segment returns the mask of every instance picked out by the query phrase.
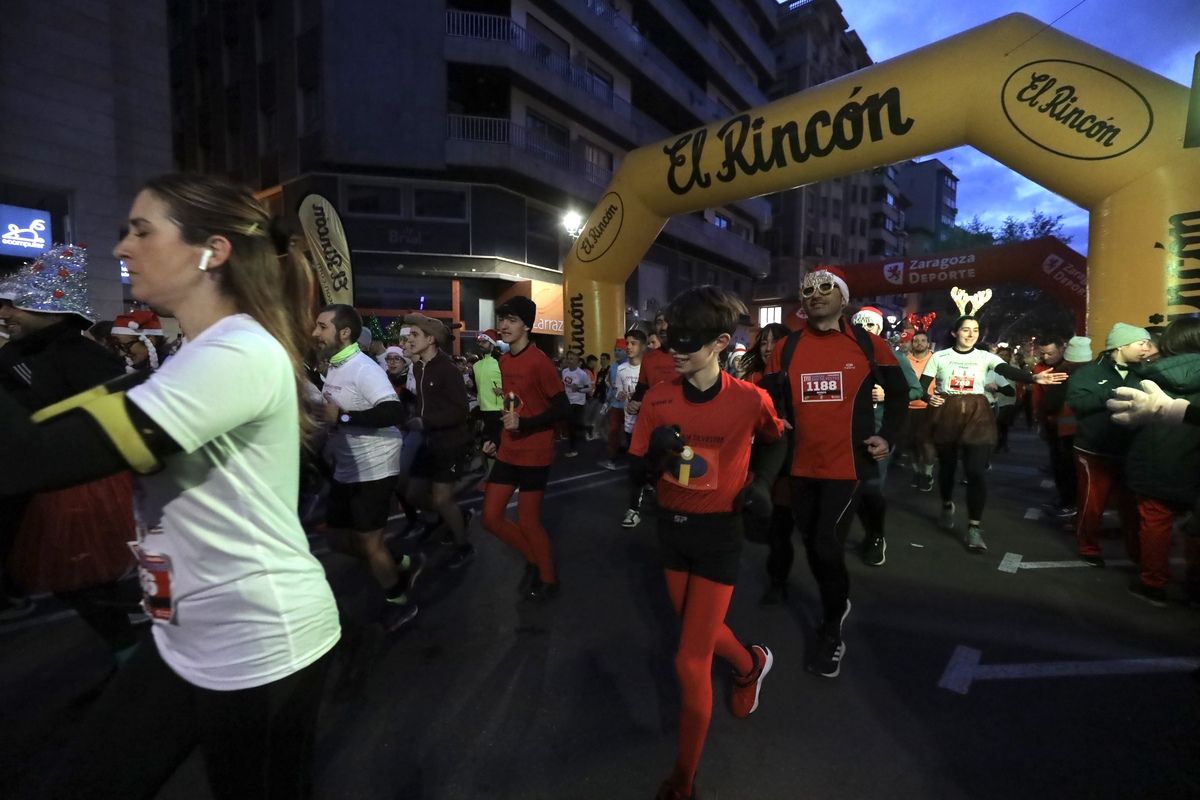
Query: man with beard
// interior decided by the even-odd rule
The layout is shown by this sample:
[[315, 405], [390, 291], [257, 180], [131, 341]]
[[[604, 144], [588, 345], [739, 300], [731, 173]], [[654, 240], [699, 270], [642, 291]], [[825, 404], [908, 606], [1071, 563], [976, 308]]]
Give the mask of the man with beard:
[[[922, 492], [932, 492], [934, 482], [933, 471], [936, 455], [930, 436], [928, 404], [925, 399], [911, 400], [901, 439], [910, 456], [912, 469], [912, 486]], [[912, 337], [906, 357], [915, 375], [921, 376], [932, 354], [928, 333], [919, 330]], [[932, 386], [927, 392], [933, 392]]]
[[375, 359], [360, 350], [358, 342], [363, 326], [358, 312], [346, 304], [327, 305], [317, 316], [313, 336], [320, 355], [330, 363], [324, 382], [324, 421], [332, 426], [325, 452], [332, 461], [333, 470], [326, 522], [332, 546], [364, 560], [384, 593], [388, 604], [383, 622], [385, 629], [395, 631], [416, 617], [417, 607], [410, 593], [425, 564], [423, 554], [405, 555], [398, 566], [383, 538], [393, 492], [400, 469], [401, 434], [397, 426], [404, 422], [404, 409], [385, 372]]

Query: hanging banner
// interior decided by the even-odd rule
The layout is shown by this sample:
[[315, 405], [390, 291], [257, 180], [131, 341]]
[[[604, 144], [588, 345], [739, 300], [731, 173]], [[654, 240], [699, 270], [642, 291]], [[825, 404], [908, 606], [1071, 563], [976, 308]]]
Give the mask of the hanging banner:
[[300, 221], [318, 277], [322, 295], [326, 303], [354, 304], [353, 286], [350, 253], [343, 226], [333, 205], [321, 195], [311, 194], [304, 198], [298, 212]]

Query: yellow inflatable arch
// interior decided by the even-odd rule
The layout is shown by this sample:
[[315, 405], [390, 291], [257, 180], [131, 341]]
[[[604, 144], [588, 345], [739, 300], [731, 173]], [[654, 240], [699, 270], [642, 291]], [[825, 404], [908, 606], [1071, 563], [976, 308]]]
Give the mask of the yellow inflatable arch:
[[1116, 320], [1144, 324], [1155, 313], [1167, 318], [1200, 310], [1200, 149], [1183, 146], [1189, 89], [1055, 30], [1026, 15], [1014, 14], [750, 111], [629, 152], [563, 264], [568, 346], [579, 353], [603, 351], [623, 331], [625, 282], [670, 216], [722, 205], [967, 144], [1090, 211], [1087, 328], [1101, 337]]

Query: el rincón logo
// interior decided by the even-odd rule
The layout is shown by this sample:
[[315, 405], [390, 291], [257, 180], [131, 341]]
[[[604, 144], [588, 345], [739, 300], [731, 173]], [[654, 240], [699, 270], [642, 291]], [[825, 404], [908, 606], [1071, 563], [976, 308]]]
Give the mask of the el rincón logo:
[[1153, 124], [1153, 112], [1147, 100], [1134, 86], [1117, 76], [1093, 66], [1067, 60], [1043, 60], [1023, 65], [1010, 74], [1002, 89], [1001, 100], [1004, 112], [1010, 123], [1020, 134], [1038, 147], [1061, 156], [1083, 160], [1099, 160], [1117, 157], [1135, 148], [1148, 136]]
[[[741, 175], [747, 176], [804, 163], [809, 159], [825, 157], [837, 150], [854, 150], [862, 144], [865, 135], [871, 142], [881, 141], [886, 135], [903, 136], [913, 127], [914, 120], [902, 113], [900, 88], [892, 87], [881, 93], [873, 93], [859, 100], [855, 99], [863, 87], [854, 86], [845, 105], [833, 112], [823, 109], [815, 111], [805, 121], [789, 120], [764, 131], [765, 117], [740, 114], [725, 122], [714, 134], [722, 142], [724, 157], [715, 176], [719, 182], [729, 183]], [[677, 195], [685, 195], [695, 187], [708, 188], [714, 175], [700, 167], [707, 141], [708, 128], [701, 128], [684, 134], [663, 150], [669, 161], [666, 180], [669, 190]]]
[[[617, 192], [608, 192], [600, 201], [596, 207], [600, 215], [598, 220], [593, 224], [589, 224], [581, 233], [576, 242], [576, 255], [579, 260], [585, 262], [593, 261], [603, 256], [616, 240], [623, 223], [623, 201]], [[597, 212], [592, 212], [594, 217]]]

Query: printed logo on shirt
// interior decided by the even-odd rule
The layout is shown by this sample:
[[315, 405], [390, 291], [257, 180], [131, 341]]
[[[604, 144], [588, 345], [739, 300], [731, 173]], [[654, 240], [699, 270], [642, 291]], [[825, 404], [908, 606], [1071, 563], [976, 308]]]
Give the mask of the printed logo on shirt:
[[687, 445], [680, 457], [672, 460], [665, 478], [669, 482], [690, 490], [709, 491], [717, 488], [718, 479], [717, 468], [719, 449], [692, 445]]
[[139, 579], [143, 595], [142, 604], [143, 611], [154, 621], [171, 622], [173, 615], [173, 603], [171, 594], [172, 566], [169, 556], [146, 552], [137, 541], [128, 543], [138, 563]]
[[819, 373], [802, 373], [801, 378], [801, 401], [805, 403], [816, 402], [838, 402], [844, 400], [843, 389], [843, 376], [841, 372], [821, 372]]

